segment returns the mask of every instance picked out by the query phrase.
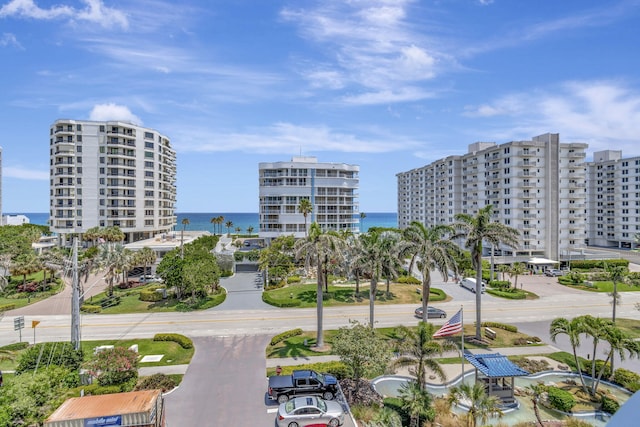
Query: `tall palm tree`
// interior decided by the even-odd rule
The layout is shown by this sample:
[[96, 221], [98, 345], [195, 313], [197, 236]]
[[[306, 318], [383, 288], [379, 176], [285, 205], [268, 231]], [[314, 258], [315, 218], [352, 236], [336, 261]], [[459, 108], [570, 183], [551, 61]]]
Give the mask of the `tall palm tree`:
[[137, 258], [142, 265], [144, 266], [145, 274], [151, 274], [150, 268], [152, 264], [156, 262], [157, 258], [156, 252], [149, 247], [145, 246], [141, 250], [137, 252]]
[[217, 217], [213, 217], [210, 219], [210, 223], [213, 224], [213, 234], [216, 235], [216, 231]]
[[189, 225], [190, 224], [190, 220], [186, 217], [181, 220], [182, 227], [183, 225], [181, 232], [181, 241], [180, 245], [181, 249], [181, 254], [183, 257], [184, 251], [184, 232], [188, 224]]
[[360, 231], [363, 232], [364, 232], [364, 220], [366, 217], [367, 216], [366, 213], [362, 212], [360, 212]]
[[346, 254], [345, 258], [347, 262], [346, 270], [354, 276], [356, 285], [355, 292], [355, 296], [358, 297], [360, 292], [360, 278], [363, 273], [362, 263], [360, 259], [362, 250], [362, 244], [361, 235], [350, 235], [345, 239], [346, 245]]
[[537, 423], [539, 427], [544, 427], [544, 426], [539, 409], [538, 405], [540, 400], [541, 395], [545, 392], [545, 388], [544, 383], [538, 383], [536, 384], [531, 384], [526, 387], [528, 393], [530, 393], [533, 406], [534, 414], [536, 418]]
[[106, 271], [104, 277], [108, 285], [108, 295], [112, 297], [114, 288], [114, 283], [122, 269], [124, 269], [128, 263], [127, 259], [128, 255], [125, 251], [124, 246], [120, 243], [110, 242], [99, 246], [98, 258], [97, 263], [100, 270]]
[[517, 289], [517, 284], [518, 278], [519, 276], [524, 274], [527, 270], [526, 265], [520, 262], [516, 262], [509, 268], [509, 272], [510, 276], [514, 278], [514, 289]]
[[452, 233], [453, 229], [447, 226], [440, 225], [428, 228], [423, 224], [414, 220], [404, 232], [404, 238], [406, 242], [404, 252], [411, 255], [411, 260], [409, 266], [409, 274], [413, 271], [414, 265], [416, 265], [420, 271], [422, 278], [422, 298], [423, 316], [422, 321], [427, 323], [428, 313], [427, 307], [429, 302], [431, 283], [431, 270], [436, 270], [440, 272], [444, 280], [448, 281], [448, 273], [450, 269], [457, 277], [457, 267], [454, 258], [454, 254], [458, 252], [458, 248], [453, 241], [449, 240], [446, 236]]
[[502, 264], [498, 266], [497, 269], [500, 274], [500, 280], [504, 281], [505, 279], [505, 274], [508, 274], [510, 270], [510, 266], [506, 264]]
[[608, 277], [613, 283], [613, 290], [611, 295], [613, 299], [612, 306], [612, 320], [615, 325], [616, 319], [616, 307], [619, 303], [619, 295], [617, 291], [617, 284], [623, 282], [628, 272], [627, 268], [623, 266], [610, 266], [605, 263], [605, 270], [607, 273]]
[[253, 226], [250, 226], [246, 228], [248, 235], [252, 236], [251, 235], [253, 234], [254, 228]]
[[596, 382], [593, 386], [593, 394], [595, 394], [605, 367], [608, 361], [610, 364], [611, 377], [614, 373], [614, 362], [616, 354], [623, 362], [626, 358], [626, 353], [628, 353], [630, 358], [640, 357], [640, 342], [637, 341], [631, 336], [613, 324], [611, 324], [606, 331], [606, 340], [610, 347], [607, 357]]
[[493, 210], [492, 205], [488, 205], [480, 209], [475, 217], [465, 213], [460, 213], [455, 215], [456, 222], [453, 227], [458, 231], [453, 238], [456, 239], [461, 238], [465, 239], [464, 247], [470, 250], [473, 266], [476, 272], [476, 334], [475, 339], [482, 340], [482, 331], [481, 326], [482, 322], [481, 309], [482, 263], [483, 241], [498, 247], [503, 244], [507, 246], [515, 248], [518, 243], [519, 231], [506, 225], [496, 222], [491, 222], [491, 217]]
[[309, 199], [307, 198], [301, 198], [298, 207], [298, 212], [302, 214], [304, 218], [305, 224], [305, 236], [308, 236], [307, 218], [309, 213], [311, 213], [313, 209], [313, 207]]
[[449, 394], [449, 400], [450, 404], [456, 404], [462, 402], [469, 405], [469, 410], [467, 418], [467, 427], [476, 427], [479, 420], [482, 425], [486, 424], [490, 416], [496, 415], [501, 418], [503, 414], [500, 408], [500, 400], [495, 396], [488, 396], [485, 392], [484, 386], [476, 381], [472, 386], [470, 383], [463, 383], [450, 389]]
[[224, 216], [220, 215], [216, 218], [217, 221], [219, 234], [222, 234], [222, 225], [224, 222]]
[[453, 342], [445, 340], [434, 340], [435, 327], [432, 323], [419, 322], [417, 328], [409, 328], [401, 325], [398, 329], [400, 356], [393, 361], [392, 367], [405, 366], [412, 366], [409, 372], [416, 377], [420, 388], [425, 390], [427, 369], [432, 371], [437, 374], [442, 381], [446, 381], [446, 376], [440, 365], [434, 358], [442, 355], [445, 351], [450, 351], [457, 350], [457, 346]]
[[225, 226], [227, 230], [227, 237], [231, 236], [230, 235], [230, 231], [233, 226], [234, 225], [232, 221], [228, 220], [225, 224]]
[[310, 226], [309, 234], [306, 238], [296, 241], [294, 248], [298, 259], [308, 257], [315, 261], [317, 276], [316, 301], [317, 299], [317, 332], [316, 343], [317, 347], [324, 347], [323, 334], [323, 268], [325, 263], [332, 257], [341, 256], [345, 246], [344, 242], [337, 233], [331, 231], [323, 232], [318, 224], [314, 222]]
[[550, 327], [550, 336], [554, 344], [558, 335], [567, 335], [571, 345], [575, 363], [581, 382], [583, 389], [587, 390], [580, 362], [577, 353], [577, 349], [580, 345], [580, 334], [584, 332], [583, 319], [577, 316], [576, 318], [569, 320], [565, 318], [557, 318], [552, 321]]

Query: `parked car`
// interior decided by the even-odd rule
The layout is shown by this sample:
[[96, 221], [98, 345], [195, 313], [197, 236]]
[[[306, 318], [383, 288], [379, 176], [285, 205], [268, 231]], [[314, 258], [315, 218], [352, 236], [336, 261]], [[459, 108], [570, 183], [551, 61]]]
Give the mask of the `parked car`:
[[564, 271], [557, 269], [548, 269], [543, 273], [547, 276], [552, 277], [558, 277], [564, 275]]
[[297, 397], [279, 405], [276, 421], [278, 427], [306, 427], [314, 425], [326, 425], [332, 427], [337, 427], [343, 425], [345, 414], [341, 404], [335, 401], [326, 401], [316, 396], [305, 396], [303, 397]]
[[269, 399], [276, 400], [281, 404], [298, 395], [314, 395], [321, 396], [326, 400], [332, 400], [337, 392], [337, 379], [332, 375], [319, 373], [312, 370], [294, 370], [291, 375], [280, 375], [270, 376], [268, 380], [268, 389]]
[[140, 276], [139, 281], [141, 283], [162, 283], [163, 279], [157, 276], [151, 275], [142, 275], [144, 276]]
[[[430, 318], [446, 318], [447, 316], [446, 311], [431, 306], [427, 306], [427, 317]], [[420, 306], [415, 310], [415, 316], [421, 318], [423, 317], [423, 308], [424, 307]]]

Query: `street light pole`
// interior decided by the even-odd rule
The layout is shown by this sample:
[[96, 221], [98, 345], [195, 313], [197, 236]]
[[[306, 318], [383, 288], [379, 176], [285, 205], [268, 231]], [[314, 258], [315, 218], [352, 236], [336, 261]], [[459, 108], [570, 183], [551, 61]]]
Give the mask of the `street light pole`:
[[79, 291], [78, 268], [78, 254], [77, 237], [73, 237], [72, 269], [72, 293], [71, 316], [71, 341], [75, 350], [80, 350], [80, 296]]

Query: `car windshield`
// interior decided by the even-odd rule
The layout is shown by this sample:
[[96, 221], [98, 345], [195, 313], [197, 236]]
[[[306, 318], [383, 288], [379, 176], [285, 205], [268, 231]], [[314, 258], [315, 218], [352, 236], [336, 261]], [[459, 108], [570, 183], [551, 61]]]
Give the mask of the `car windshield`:
[[325, 402], [320, 399], [316, 399], [317, 403], [317, 407], [323, 412], [326, 412], [327, 408], [327, 406]]
[[318, 373], [316, 373], [315, 376], [319, 382], [323, 384], [325, 383], [324, 376], [322, 374]]
[[295, 408], [295, 404], [294, 400], [289, 400], [289, 401], [285, 403], [285, 407], [284, 408], [286, 413], [292, 413]]

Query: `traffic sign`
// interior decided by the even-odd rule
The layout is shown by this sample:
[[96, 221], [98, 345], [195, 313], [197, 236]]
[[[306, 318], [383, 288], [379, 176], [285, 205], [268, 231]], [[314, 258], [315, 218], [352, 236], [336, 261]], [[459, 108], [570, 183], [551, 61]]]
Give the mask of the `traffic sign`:
[[32, 320], [32, 328], [36, 328], [37, 326], [40, 322], [41, 321], [36, 320]]

